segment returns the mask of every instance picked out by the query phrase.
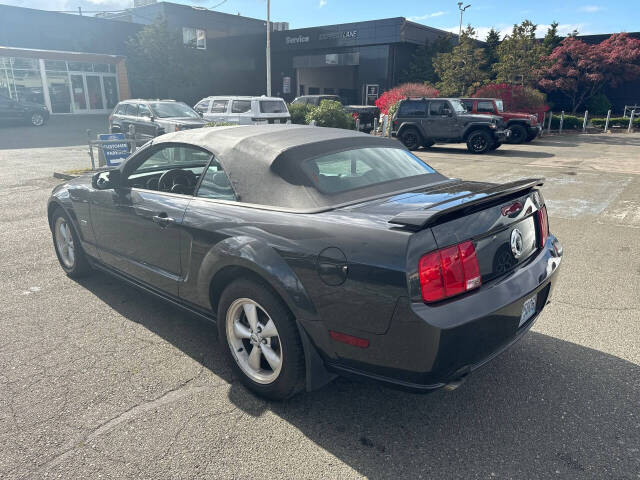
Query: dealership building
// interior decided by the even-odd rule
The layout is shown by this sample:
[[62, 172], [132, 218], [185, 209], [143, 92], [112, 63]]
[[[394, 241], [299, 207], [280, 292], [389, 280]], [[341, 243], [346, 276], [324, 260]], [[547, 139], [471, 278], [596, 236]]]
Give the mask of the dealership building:
[[[262, 95], [266, 89], [266, 21], [179, 4], [149, 0], [135, 0], [137, 6], [115, 13], [85, 16], [0, 5], [0, 95], [44, 104], [53, 114], [108, 113], [121, 99], [152, 96], [143, 78], [130, 83], [126, 61], [128, 40], [157, 19], [163, 19], [185, 44], [192, 48], [203, 72], [188, 85], [171, 85], [163, 95], [193, 104], [203, 97], [213, 95]], [[455, 35], [398, 17], [378, 20], [290, 30], [285, 22], [272, 22], [271, 48], [272, 68], [272, 93], [289, 101], [301, 94], [338, 94], [349, 104], [372, 104], [381, 93], [400, 82], [402, 73], [408, 68], [414, 51], [420, 46], [447, 35], [456, 41]], [[632, 100], [626, 93], [613, 99], [617, 109]], [[634, 93], [637, 89], [627, 87], [619, 91]]]

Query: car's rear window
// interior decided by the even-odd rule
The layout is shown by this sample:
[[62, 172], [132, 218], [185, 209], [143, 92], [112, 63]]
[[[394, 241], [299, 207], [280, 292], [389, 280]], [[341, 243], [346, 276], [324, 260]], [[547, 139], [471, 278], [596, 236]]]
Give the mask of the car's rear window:
[[340, 193], [389, 181], [435, 173], [433, 169], [410, 152], [402, 149], [394, 148], [375, 147], [348, 150], [310, 159], [303, 162], [302, 167], [316, 189], [323, 193], [330, 194]]
[[260, 113], [288, 113], [286, 106], [284, 102], [280, 100], [262, 100], [259, 102], [260, 108]]

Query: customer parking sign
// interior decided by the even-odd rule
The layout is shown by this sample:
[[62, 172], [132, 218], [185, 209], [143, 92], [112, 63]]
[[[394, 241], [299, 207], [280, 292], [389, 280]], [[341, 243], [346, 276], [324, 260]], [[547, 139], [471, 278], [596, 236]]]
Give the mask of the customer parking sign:
[[99, 134], [99, 140], [104, 141], [109, 141], [122, 140], [122, 143], [104, 144], [102, 147], [107, 166], [119, 166], [123, 159], [126, 159], [129, 155], [129, 147], [125, 140], [125, 133], [115, 133], [113, 134]]

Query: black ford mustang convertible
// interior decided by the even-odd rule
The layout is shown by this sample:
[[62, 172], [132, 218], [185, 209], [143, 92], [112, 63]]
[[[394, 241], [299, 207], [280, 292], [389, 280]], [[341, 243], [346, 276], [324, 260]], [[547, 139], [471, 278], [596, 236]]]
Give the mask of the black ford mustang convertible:
[[548, 229], [547, 214], [538, 178], [499, 185], [446, 178], [394, 141], [345, 130], [289, 125], [268, 125], [207, 128], [159, 136], [127, 159], [119, 168], [72, 180], [55, 188], [47, 208], [58, 260], [71, 278], [100, 269], [218, 324], [220, 341], [243, 382], [256, 393], [274, 399], [287, 398], [303, 388], [316, 389], [340, 374], [364, 377], [416, 391], [456, 387], [466, 375], [499, 354], [527, 332], [551, 296], [563, 249]]

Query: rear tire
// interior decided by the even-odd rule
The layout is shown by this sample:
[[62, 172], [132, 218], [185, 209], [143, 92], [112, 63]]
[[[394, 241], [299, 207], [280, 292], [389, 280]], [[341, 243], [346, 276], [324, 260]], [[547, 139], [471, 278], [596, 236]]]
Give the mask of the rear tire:
[[259, 396], [274, 400], [284, 400], [296, 394], [303, 385], [305, 369], [303, 348], [294, 317], [283, 302], [267, 287], [253, 280], [242, 278], [230, 284], [223, 292], [218, 303], [217, 321], [219, 335], [228, 359], [234, 372], [246, 387]]
[[85, 253], [82, 248], [79, 238], [68, 216], [61, 208], [57, 208], [54, 212], [51, 219], [53, 241], [55, 250], [60, 264], [67, 275], [71, 278], [79, 278], [88, 275], [92, 270]]
[[483, 154], [489, 151], [495, 142], [491, 135], [485, 130], [476, 130], [469, 135], [467, 139], [467, 147], [469, 152], [476, 154]]
[[528, 136], [528, 132], [524, 126], [519, 124], [515, 124], [511, 126], [510, 125], [509, 129], [511, 133], [509, 137], [509, 143], [514, 144], [520, 144], [525, 142]]
[[402, 143], [410, 150], [416, 150], [420, 147], [422, 143], [422, 139], [420, 134], [416, 128], [411, 127], [404, 130], [400, 138]]

